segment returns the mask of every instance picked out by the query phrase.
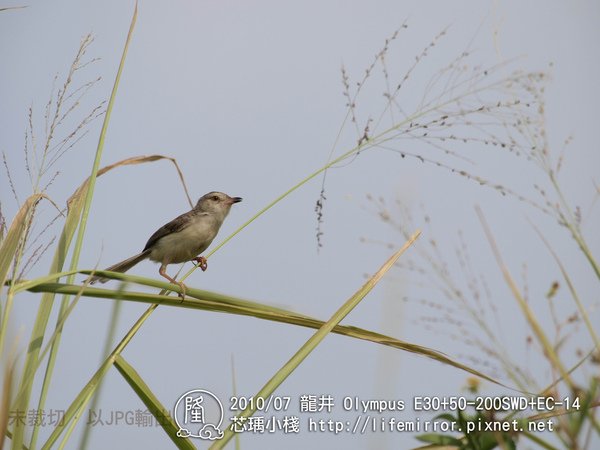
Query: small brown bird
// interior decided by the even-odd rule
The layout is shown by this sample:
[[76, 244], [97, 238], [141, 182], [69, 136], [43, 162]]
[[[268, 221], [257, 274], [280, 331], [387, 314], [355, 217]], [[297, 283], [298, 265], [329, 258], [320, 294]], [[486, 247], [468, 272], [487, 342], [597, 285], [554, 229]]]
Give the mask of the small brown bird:
[[[185, 297], [185, 285], [171, 277], [166, 272], [167, 265], [195, 261], [204, 272], [207, 268], [207, 259], [199, 255], [209, 247], [234, 203], [242, 202], [242, 197], [231, 197], [221, 192], [212, 191], [200, 198], [192, 210], [181, 215], [157, 230], [149, 239], [142, 252], [109, 267], [104, 270], [124, 273], [143, 260], [148, 259], [160, 263], [159, 273], [172, 283], [179, 285], [182, 291], [180, 296]], [[93, 275], [90, 280], [90, 285], [100, 280], [102, 284], [109, 279]]]

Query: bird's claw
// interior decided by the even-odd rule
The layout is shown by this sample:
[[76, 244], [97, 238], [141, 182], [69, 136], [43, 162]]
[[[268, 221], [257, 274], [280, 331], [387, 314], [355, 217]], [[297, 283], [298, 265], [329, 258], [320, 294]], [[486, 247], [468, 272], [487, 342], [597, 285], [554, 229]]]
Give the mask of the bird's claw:
[[198, 256], [192, 260], [198, 263], [198, 267], [200, 267], [202, 271], [206, 271], [207, 269], [207, 260], [206, 258], [202, 256]]
[[182, 282], [174, 282], [180, 287], [181, 291], [178, 294], [182, 301], [185, 299], [186, 293], [186, 287], [184, 283]]

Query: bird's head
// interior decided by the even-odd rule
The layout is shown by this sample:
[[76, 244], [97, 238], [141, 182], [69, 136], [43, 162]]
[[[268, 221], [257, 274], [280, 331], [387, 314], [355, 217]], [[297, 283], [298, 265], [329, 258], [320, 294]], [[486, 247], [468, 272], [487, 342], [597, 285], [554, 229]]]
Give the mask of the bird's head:
[[199, 199], [194, 209], [204, 212], [212, 213], [226, 216], [234, 203], [242, 202], [242, 197], [231, 197], [225, 193], [213, 191], [206, 194]]

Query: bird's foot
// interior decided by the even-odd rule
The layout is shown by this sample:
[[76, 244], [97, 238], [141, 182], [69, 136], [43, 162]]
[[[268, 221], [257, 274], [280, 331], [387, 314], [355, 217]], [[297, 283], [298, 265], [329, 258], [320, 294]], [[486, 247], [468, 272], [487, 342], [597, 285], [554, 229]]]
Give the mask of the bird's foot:
[[206, 258], [202, 256], [199, 256], [191, 260], [198, 263], [198, 267], [200, 267], [202, 271], [206, 271], [207, 269], [207, 260]]
[[180, 281], [174, 281], [173, 283], [178, 285], [182, 291], [177, 295], [181, 298], [182, 302], [185, 298], [187, 288], [186, 287], [184, 283]]
[[159, 270], [159, 274], [168, 280], [169, 280], [170, 283], [175, 284], [179, 286], [181, 291], [178, 295], [182, 300], [185, 299], [186, 289], [186, 287], [184, 283], [173, 278], [169, 276], [166, 272], [166, 264], [162, 264]]

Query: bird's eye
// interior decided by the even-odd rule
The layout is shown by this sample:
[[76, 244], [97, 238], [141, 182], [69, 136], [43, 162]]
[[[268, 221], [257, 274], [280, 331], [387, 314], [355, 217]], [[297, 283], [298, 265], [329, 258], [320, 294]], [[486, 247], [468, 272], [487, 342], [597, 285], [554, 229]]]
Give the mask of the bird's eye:
[[212, 197], [213, 202], [214, 201], [218, 201], [219, 199], [219, 197], [215, 195], [215, 196]]

